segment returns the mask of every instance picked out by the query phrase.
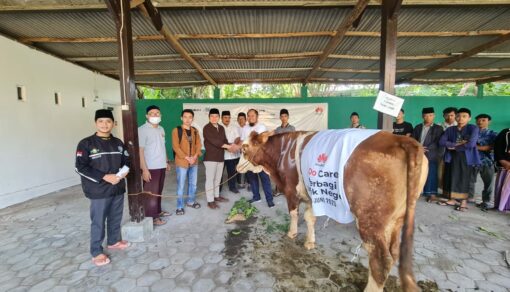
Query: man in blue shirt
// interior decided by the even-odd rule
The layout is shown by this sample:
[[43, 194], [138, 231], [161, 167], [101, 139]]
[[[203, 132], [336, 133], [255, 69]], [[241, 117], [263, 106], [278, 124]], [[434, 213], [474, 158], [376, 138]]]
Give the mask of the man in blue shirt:
[[[470, 177], [473, 168], [480, 165], [480, 159], [476, 144], [478, 140], [479, 128], [473, 124], [468, 124], [471, 118], [471, 111], [465, 107], [458, 110], [456, 117], [457, 126], [453, 126], [446, 129], [439, 141], [439, 146], [447, 148], [444, 157], [445, 167], [443, 192], [449, 199], [446, 203], [441, 202], [440, 205], [445, 205], [456, 206], [455, 210], [464, 211], [467, 209], [467, 202], [469, 189]], [[460, 205], [457, 204], [457, 200], [461, 200]]]
[[493, 190], [493, 180], [495, 172], [494, 165], [493, 147], [497, 136], [496, 132], [488, 128], [491, 120], [491, 116], [487, 114], [481, 114], [476, 117], [476, 123], [479, 129], [479, 135], [477, 143], [477, 147], [480, 158], [481, 164], [480, 166], [475, 168], [471, 175], [469, 191], [469, 198], [474, 199], [475, 185], [479, 173], [484, 185], [482, 193], [482, 203], [478, 205], [485, 212], [488, 208], [488, 204], [490, 201], [490, 197]]

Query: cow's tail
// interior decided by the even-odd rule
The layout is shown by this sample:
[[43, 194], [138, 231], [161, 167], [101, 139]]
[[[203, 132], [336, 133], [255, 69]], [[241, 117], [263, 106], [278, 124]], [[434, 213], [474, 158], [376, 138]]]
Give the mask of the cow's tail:
[[399, 265], [399, 273], [403, 291], [420, 291], [416, 283], [413, 271], [413, 247], [414, 225], [416, 201], [423, 187], [422, 176], [424, 164], [428, 164], [428, 161], [424, 157], [424, 150], [417, 141], [409, 139], [405, 139], [400, 146], [406, 151], [407, 157], [407, 181], [406, 208], [404, 221], [401, 238]]

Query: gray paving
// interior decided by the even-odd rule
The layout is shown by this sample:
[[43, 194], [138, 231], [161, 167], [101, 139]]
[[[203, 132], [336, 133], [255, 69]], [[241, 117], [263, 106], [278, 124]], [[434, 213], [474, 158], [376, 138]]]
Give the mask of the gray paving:
[[[133, 244], [128, 250], [110, 252], [112, 264], [102, 267], [92, 265], [88, 249], [89, 222], [88, 213], [88, 201], [83, 195], [79, 185], [14, 206], [0, 210], [0, 291], [275, 291], [317, 290], [322, 291], [354, 291], [343, 289], [342, 270], [348, 269], [359, 242], [359, 236], [353, 224], [343, 225], [321, 218], [317, 221], [317, 250], [307, 252], [302, 249], [305, 227], [300, 219], [300, 234], [295, 242], [287, 239], [282, 231], [269, 232], [264, 221], [285, 221], [286, 205], [283, 197], [275, 198], [276, 208], [269, 209], [263, 201], [256, 206], [261, 210], [257, 219], [243, 225], [226, 225], [224, 221], [232, 203], [241, 196], [225, 192], [231, 201], [221, 205], [221, 210], [208, 210], [203, 196], [198, 199], [203, 207], [197, 210], [187, 208], [185, 216], [168, 216], [168, 224], [156, 228], [152, 240]], [[440, 291], [510, 291], [510, 270], [503, 258], [503, 252], [510, 249], [509, 233], [510, 215], [495, 212], [483, 213], [472, 206], [467, 212], [458, 212], [448, 208], [419, 201], [417, 208], [414, 269], [417, 279], [438, 285]], [[175, 190], [175, 174], [173, 170], [167, 177], [165, 194], [172, 194]], [[358, 268], [365, 269], [367, 262], [366, 252], [362, 249], [354, 263], [360, 262]], [[164, 210], [175, 211], [175, 199], [164, 199]], [[284, 256], [289, 252], [301, 255], [289, 266]], [[235, 239], [229, 231], [233, 229], [241, 229], [247, 237]], [[204, 190], [203, 166], [201, 166], [198, 191]], [[128, 221], [127, 202], [124, 221]], [[250, 198], [249, 194], [244, 190], [241, 195]], [[314, 280], [302, 282], [303, 276]], [[394, 267], [391, 275], [397, 275]]]

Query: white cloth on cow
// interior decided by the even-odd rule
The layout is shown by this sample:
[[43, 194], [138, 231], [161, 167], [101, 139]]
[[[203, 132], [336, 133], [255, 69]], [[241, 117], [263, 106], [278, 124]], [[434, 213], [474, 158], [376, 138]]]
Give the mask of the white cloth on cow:
[[344, 167], [355, 148], [363, 141], [380, 131], [378, 130], [352, 129], [345, 129], [341, 130], [328, 130], [318, 132], [309, 142], [304, 149], [301, 158], [301, 170], [305, 186], [312, 200], [313, 212], [315, 216], [327, 216], [340, 223], [348, 224], [354, 220], [345, 194], [343, 183], [343, 179]]

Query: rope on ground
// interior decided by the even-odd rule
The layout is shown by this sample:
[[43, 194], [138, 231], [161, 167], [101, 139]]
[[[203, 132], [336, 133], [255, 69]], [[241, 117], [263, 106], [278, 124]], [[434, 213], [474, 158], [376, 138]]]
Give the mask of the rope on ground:
[[325, 221], [322, 228], [320, 229], [323, 230], [324, 229], [328, 226], [330, 218], [328, 217]]
[[362, 244], [360, 243], [356, 248], [355, 253], [353, 257], [350, 262], [353, 263], [359, 256], [359, 254], [361, 247]]

